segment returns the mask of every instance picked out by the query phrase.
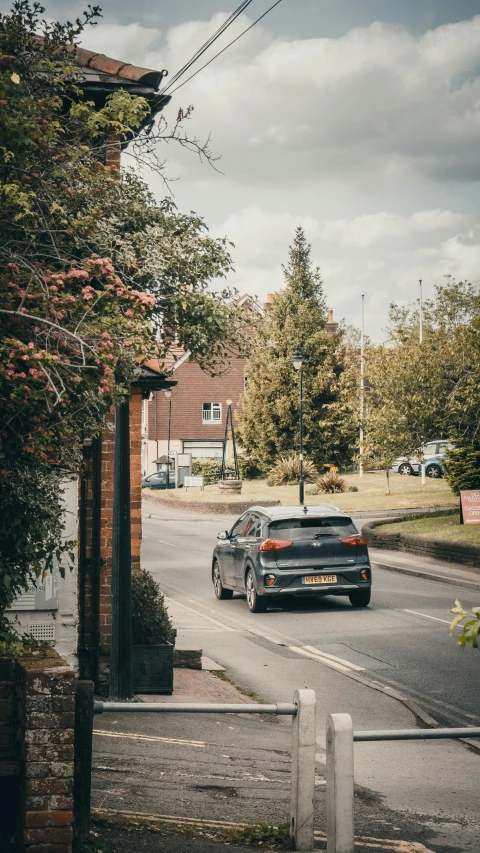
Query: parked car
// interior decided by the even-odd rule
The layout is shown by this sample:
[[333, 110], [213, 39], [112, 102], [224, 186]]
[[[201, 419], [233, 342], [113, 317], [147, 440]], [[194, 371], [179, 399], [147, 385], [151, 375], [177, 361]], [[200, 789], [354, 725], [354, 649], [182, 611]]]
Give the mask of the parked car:
[[212, 561], [212, 580], [216, 597], [220, 599], [231, 599], [235, 590], [246, 595], [248, 607], [252, 613], [265, 612], [269, 603], [277, 605], [287, 596], [336, 595], [348, 596], [354, 607], [366, 607], [370, 602], [372, 578], [366, 539], [358, 531], [349, 516], [328, 504], [307, 507], [295, 506], [283, 506], [268, 508], [257, 506], [251, 508], [238, 519], [230, 530], [219, 533]]
[[[422, 447], [422, 455], [425, 461], [425, 470], [426, 476], [433, 478], [439, 478], [443, 476], [444, 472], [443, 464], [445, 457], [445, 450], [452, 445], [448, 440], [435, 440], [430, 442]], [[422, 463], [420, 459], [415, 457], [410, 458], [404, 457], [399, 457], [392, 467], [392, 471], [404, 475], [416, 475], [421, 473], [421, 467]]]
[[[167, 471], [158, 471], [144, 478], [141, 484], [142, 488], [159, 489], [167, 489]], [[175, 488], [175, 472], [170, 472], [169, 476], [170, 480], [170, 488]]]

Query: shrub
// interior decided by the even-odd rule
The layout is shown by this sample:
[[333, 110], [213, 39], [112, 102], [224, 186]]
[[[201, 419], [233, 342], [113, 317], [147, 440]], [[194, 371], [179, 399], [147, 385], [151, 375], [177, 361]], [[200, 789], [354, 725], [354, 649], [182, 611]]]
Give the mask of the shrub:
[[238, 460], [239, 469], [241, 478], [247, 480], [263, 479], [264, 473], [261, 469], [256, 461], [252, 458], [239, 453]]
[[[194, 459], [192, 462], [192, 474], [197, 475], [203, 475], [205, 485], [210, 485], [215, 484], [220, 480], [222, 464], [221, 459]], [[232, 465], [227, 465], [225, 471], [226, 478], [235, 478], [235, 471]]]
[[132, 641], [134, 645], [161, 645], [165, 643], [174, 641], [175, 635], [164, 599], [159, 587], [149, 572], [141, 569], [141, 573], [132, 576]]
[[350, 486], [348, 489], [349, 492], [355, 493], [359, 491], [358, 487], [353, 485], [354, 486]]
[[[268, 485], [278, 486], [299, 483], [299, 458], [297, 454], [288, 454], [290, 455], [281, 456], [270, 472], [267, 481]], [[314, 482], [316, 477], [318, 476], [318, 472], [313, 462], [308, 459], [304, 459], [303, 464], [303, 477], [305, 482]]]
[[338, 472], [333, 471], [329, 471], [316, 479], [316, 487], [319, 493], [341, 493], [347, 490], [346, 482], [339, 476]]
[[461, 490], [480, 489], [480, 450], [470, 446], [453, 449], [447, 449], [446, 453], [445, 468], [445, 477], [452, 491], [455, 495], [459, 495]]

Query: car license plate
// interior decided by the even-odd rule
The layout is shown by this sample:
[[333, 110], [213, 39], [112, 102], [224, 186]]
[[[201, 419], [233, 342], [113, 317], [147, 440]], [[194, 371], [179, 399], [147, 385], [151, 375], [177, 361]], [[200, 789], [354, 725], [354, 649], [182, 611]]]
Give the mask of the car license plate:
[[305, 576], [302, 581], [306, 584], [331, 584], [337, 582], [337, 575], [322, 575], [320, 576]]

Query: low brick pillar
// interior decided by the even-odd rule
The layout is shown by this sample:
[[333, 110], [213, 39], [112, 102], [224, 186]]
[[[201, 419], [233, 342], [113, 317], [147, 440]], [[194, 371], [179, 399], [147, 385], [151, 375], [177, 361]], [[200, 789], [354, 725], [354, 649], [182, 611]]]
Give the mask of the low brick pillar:
[[44, 654], [20, 657], [12, 665], [12, 681], [14, 688], [14, 705], [12, 719], [17, 759], [19, 785], [16, 806], [16, 835], [18, 846], [27, 853], [71, 853], [73, 837], [74, 722], [75, 714], [75, 676], [73, 671], [53, 649]]

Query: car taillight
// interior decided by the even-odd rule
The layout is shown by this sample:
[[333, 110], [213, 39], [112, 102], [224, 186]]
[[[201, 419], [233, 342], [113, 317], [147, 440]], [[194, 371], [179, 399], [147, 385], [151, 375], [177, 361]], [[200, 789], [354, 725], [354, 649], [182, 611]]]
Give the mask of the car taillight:
[[355, 534], [343, 537], [340, 537], [340, 541], [344, 544], [355, 546], [360, 545], [367, 545], [367, 541], [365, 537], [361, 534]]
[[261, 543], [260, 547], [260, 551], [273, 551], [287, 549], [293, 544], [293, 540], [289, 540], [275, 539], [268, 538]]

